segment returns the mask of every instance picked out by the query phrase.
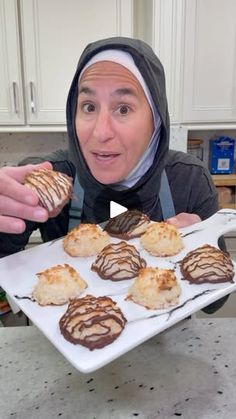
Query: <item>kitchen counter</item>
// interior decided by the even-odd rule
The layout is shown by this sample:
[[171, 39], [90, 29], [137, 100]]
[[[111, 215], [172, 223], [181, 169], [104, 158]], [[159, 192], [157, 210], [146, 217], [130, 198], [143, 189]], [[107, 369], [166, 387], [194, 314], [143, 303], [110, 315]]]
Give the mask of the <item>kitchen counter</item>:
[[221, 319], [201, 319], [191, 318], [158, 335], [99, 370], [89, 374], [83, 374], [73, 368], [42, 334], [33, 326], [0, 328], [0, 418], [5, 419], [43, 419], [63, 418], [94, 419], [124, 419], [128, 418], [149, 419], [166, 419], [178, 417], [189, 419], [201, 418], [234, 419], [236, 409], [236, 366], [235, 357], [236, 335], [236, 319], [229, 318]]

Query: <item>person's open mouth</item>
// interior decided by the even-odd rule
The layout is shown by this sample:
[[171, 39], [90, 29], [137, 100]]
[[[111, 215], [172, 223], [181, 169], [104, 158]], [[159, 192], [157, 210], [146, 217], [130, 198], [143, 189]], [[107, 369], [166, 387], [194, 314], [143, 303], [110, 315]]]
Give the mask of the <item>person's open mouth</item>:
[[104, 153], [98, 152], [100, 153], [94, 152], [93, 153], [93, 154], [96, 159], [96, 160], [105, 162], [106, 161], [110, 161], [114, 159], [120, 155], [117, 153]]

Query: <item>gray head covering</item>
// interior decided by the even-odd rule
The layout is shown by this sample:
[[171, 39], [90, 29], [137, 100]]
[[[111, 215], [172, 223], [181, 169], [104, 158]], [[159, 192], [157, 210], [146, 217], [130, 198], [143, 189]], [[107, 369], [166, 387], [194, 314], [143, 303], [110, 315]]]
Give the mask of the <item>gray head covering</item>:
[[[119, 37], [104, 39], [91, 43], [86, 47], [81, 56], [68, 94], [66, 111], [67, 117], [67, 124], [69, 144], [69, 157], [76, 169], [79, 182], [84, 191], [84, 197], [82, 213], [82, 221], [100, 223], [107, 220], [110, 216], [110, 202], [114, 201], [130, 209], [135, 208], [147, 214], [153, 219], [158, 219], [161, 212], [159, 201], [159, 192], [162, 173], [167, 161], [169, 142], [169, 116], [165, 85], [164, 69], [158, 58], [150, 46], [143, 41], [131, 38]], [[123, 51], [130, 54], [137, 68], [141, 74], [149, 90], [151, 99], [161, 119], [161, 127], [155, 129], [158, 139], [154, 138], [150, 141], [149, 148], [153, 143], [158, 144], [150, 154], [151, 158], [154, 161], [142, 176], [137, 169], [137, 179], [126, 184], [133, 185], [128, 187], [123, 186], [121, 190], [114, 189], [114, 185], [105, 185], [96, 180], [89, 169], [80, 147], [80, 140], [77, 135], [75, 122], [77, 110], [78, 88], [78, 82], [81, 73], [89, 61], [100, 52], [108, 50], [116, 50]], [[143, 166], [148, 159], [144, 163], [139, 162], [143, 174]], [[136, 174], [131, 173], [130, 177]]]

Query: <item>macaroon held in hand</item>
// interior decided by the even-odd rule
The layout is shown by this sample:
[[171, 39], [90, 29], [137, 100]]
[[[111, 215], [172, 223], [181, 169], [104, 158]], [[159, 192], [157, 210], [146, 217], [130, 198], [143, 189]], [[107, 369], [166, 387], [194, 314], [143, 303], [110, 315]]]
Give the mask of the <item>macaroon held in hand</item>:
[[45, 209], [38, 205], [38, 198], [35, 192], [23, 185], [25, 176], [36, 169], [43, 168], [52, 169], [52, 165], [48, 162], [35, 165], [28, 165], [20, 167], [2, 167], [0, 170], [0, 232], [7, 233], [14, 233], [16, 234], [24, 232], [26, 226], [24, 220], [28, 220], [40, 222], [45, 222], [48, 218], [48, 213]]

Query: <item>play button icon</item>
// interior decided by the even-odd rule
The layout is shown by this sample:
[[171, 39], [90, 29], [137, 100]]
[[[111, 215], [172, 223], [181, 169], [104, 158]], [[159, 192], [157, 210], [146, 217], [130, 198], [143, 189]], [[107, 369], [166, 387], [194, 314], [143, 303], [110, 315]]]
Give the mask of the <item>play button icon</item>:
[[111, 201], [110, 204], [110, 217], [112, 218], [128, 210], [127, 209], [127, 208], [113, 201]]

